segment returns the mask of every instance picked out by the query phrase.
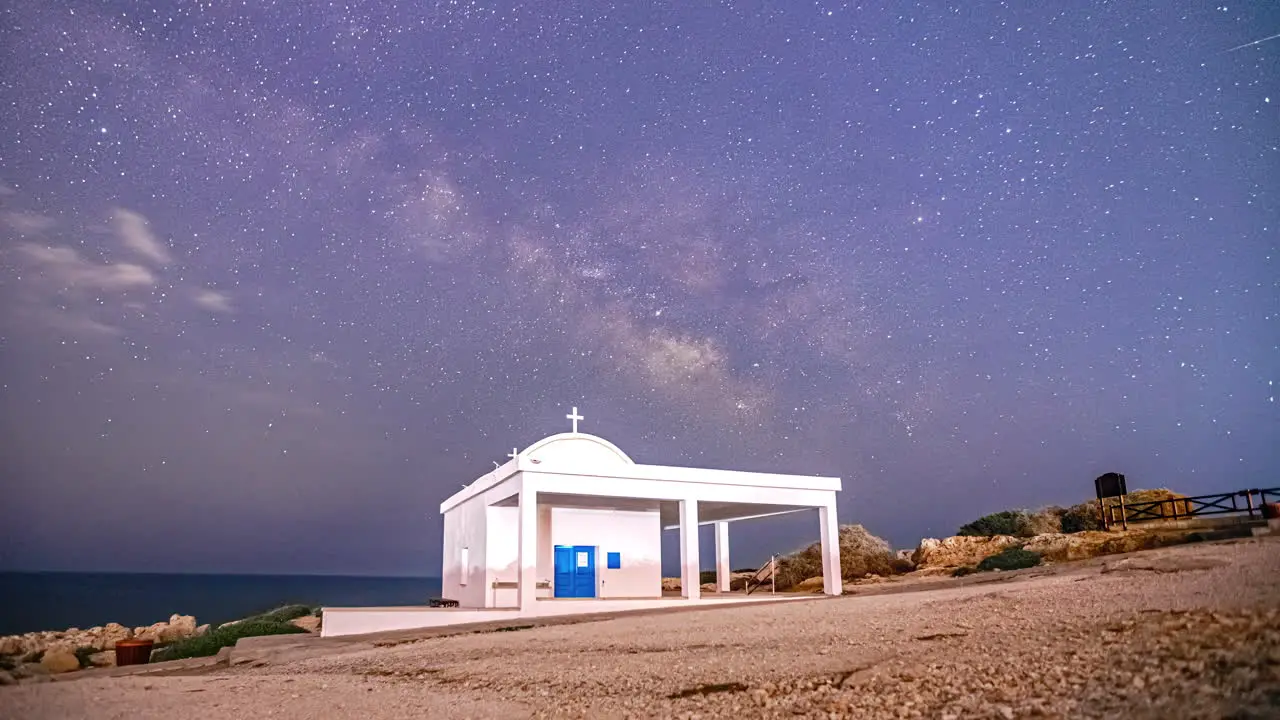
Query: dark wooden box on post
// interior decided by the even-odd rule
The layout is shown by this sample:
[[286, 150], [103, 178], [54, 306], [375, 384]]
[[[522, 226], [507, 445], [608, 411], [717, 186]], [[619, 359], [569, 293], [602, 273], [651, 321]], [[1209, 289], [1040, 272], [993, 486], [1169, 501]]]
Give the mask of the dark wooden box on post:
[[1105, 498], [1120, 497], [1121, 520], [1124, 528], [1127, 529], [1127, 519], [1124, 507], [1124, 497], [1127, 493], [1126, 479], [1123, 474], [1109, 472], [1095, 478], [1095, 489], [1098, 500], [1100, 513], [1104, 528], [1109, 529], [1110, 524], [1107, 515], [1105, 505]]

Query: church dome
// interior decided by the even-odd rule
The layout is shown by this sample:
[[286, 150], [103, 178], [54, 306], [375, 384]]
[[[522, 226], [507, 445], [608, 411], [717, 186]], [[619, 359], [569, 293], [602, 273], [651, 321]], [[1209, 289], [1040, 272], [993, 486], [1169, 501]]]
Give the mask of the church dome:
[[614, 444], [604, 439], [593, 435], [581, 433], [563, 433], [544, 438], [520, 453], [521, 457], [527, 458], [534, 463], [555, 466], [583, 466], [598, 467], [604, 465], [635, 464], [626, 454]]

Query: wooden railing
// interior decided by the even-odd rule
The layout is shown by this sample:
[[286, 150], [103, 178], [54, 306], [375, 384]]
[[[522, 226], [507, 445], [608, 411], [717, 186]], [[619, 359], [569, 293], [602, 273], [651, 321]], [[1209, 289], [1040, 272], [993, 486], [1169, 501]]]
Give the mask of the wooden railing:
[[747, 579], [746, 586], [746, 594], [750, 594], [768, 581], [770, 585], [770, 593], [776, 593], [776, 556], [771, 556], [768, 562], [764, 565], [751, 577]]
[[1197, 496], [1127, 503], [1121, 498], [1120, 503], [1106, 505], [1104, 511], [1104, 525], [1110, 526], [1118, 523], [1126, 527], [1130, 523], [1186, 519], [1214, 515], [1246, 513], [1250, 518], [1261, 515], [1263, 506], [1270, 503], [1280, 501], [1280, 488], [1266, 488]]

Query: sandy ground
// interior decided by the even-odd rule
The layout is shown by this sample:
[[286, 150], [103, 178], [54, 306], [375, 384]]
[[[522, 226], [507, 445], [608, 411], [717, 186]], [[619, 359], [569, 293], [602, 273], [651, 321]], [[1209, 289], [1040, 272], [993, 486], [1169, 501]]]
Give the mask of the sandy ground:
[[255, 668], [234, 666], [201, 676], [94, 679], [0, 688], [0, 718], [402, 718], [655, 717], [1064, 718], [1280, 718], [1280, 537], [1167, 548], [1088, 564], [1006, 575], [1003, 581], [913, 592], [615, 619], [602, 622], [430, 639]]

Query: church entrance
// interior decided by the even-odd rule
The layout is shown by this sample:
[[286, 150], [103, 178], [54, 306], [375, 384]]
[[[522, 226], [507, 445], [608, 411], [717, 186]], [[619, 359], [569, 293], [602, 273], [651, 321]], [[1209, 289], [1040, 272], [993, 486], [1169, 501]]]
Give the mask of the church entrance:
[[596, 598], [596, 577], [595, 560], [596, 548], [591, 546], [579, 546], [557, 545], [554, 549], [555, 572], [554, 577], [554, 598]]

